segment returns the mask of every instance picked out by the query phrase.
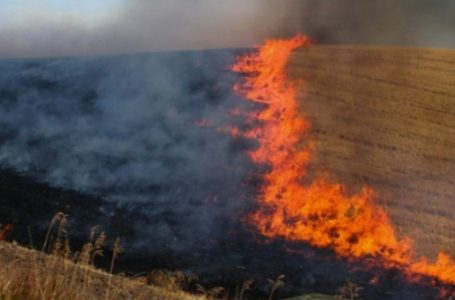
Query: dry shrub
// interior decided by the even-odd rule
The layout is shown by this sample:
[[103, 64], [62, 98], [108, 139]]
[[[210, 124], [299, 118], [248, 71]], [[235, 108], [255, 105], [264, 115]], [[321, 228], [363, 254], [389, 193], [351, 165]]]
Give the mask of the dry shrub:
[[182, 272], [178, 271], [173, 272], [165, 270], [154, 270], [147, 275], [147, 282], [152, 285], [160, 287], [171, 290], [177, 290], [188, 289], [197, 282], [198, 278], [196, 275], [190, 274], [186, 274]]
[[38, 300], [59, 299], [70, 300], [121, 299], [202, 299], [187, 294], [178, 288], [178, 278], [173, 282], [169, 281], [168, 288], [150, 286], [145, 278], [134, 279], [113, 275], [114, 263], [121, 251], [120, 241], [116, 240], [109, 274], [95, 268], [94, 262], [97, 257], [102, 256], [106, 238], [104, 232], [99, 233], [97, 228], [92, 229], [89, 242], [85, 244], [80, 252], [73, 253], [70, 249], [66, 230], [67, 216], [62, 213], [57, 213], [51, 222], [41, 251], [27, 249], [12, 243], [0, 242], [0, 299], [23, 300]]

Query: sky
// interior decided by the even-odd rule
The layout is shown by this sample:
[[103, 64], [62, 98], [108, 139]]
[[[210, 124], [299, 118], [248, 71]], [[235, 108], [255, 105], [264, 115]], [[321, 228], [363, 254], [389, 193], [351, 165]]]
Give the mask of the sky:
[[35, 19], [41, 22], [56, 21], [62, 22], [70, 20], [82, 24], [89, 24], [98, 25], [109, 20], [118, 12], [122, 4], [124, 5], [124, 0], [69, 0], [3, 0], [0, 4], [0, 14], [2, 25], [7, 27], [30, 26]]
[[306, 33], [322, 43], [345, 43], [380, 44], [433, 47], [455, 47], [455, 0], [326, 0], [134, 0], [0, 0], [0, 57], [83, 55], [211, 48], [242, 47], [260, 44], [266, 37], [286, 37], [299, 32]]

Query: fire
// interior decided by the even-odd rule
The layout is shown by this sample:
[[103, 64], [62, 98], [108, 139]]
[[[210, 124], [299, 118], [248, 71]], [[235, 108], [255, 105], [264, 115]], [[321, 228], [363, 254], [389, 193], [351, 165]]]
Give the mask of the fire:
[[12, 224], [8, 224], [4, 225], [0, 224], [0, 241], [5, 240], [7, 240], [8, 236], [9, 236], [13, 229], [13, 225]]
[[412, 246], [412, 241], [408, 238], [399, 239], [384, 209], [374, 202], [375, 192], [366, 186], [359, 194], [350, 195], [342, 184], [332, 182], [328, 176], [320, 176], [308, 182], [306, 171], [311, 158], [314, 145], [308, 138], [310, 124], [299, 112], [300, 107], [296, 97], [295, 83], [287, 77], [286, 68], [292, 51], [302, 46], [308, 45], [311, 41], [305, 36], [300, 35], [288, 40], [269, 40], [256, 52], [239, 58], [231, 70], [244, 74], [244, 79], [233, 88], [247, 100], [263, 104], [262, 110], [247, 117], [256, 125], [253, 129], [242, 132], [243, 135], [257, 140], [259, 144], [257, 149], [247, 153], [255, 163], [268, 165], [270, 169], [263, 176], [264, 184], [258, 197], [259, 209], [249, 216], [249, 220], [259, 231], [263, 235], [270, 238], [280, 237], [289, 240], [306, 242], [316, 247], [331, 248], [340, 256], [351, 259], [366, 257], [375, 257], [386, 267], [400, 268], [412, 279], [418, 280], [419, 275], [431, 276], [446, 284], [455, 284], [455, 261], [445, 254], [441, 252], [434, 264], [423, 258], [415, 259]]

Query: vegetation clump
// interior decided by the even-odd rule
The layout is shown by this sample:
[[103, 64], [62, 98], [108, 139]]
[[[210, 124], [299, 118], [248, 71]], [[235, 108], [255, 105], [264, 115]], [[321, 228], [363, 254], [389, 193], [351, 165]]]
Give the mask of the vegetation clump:
[[0, 300], [34, 300], [63, 299], [67, 300], [124, 299], [190, 300], [203, 298], [186, 293], [177, 285], [162, 287], [150, 285], [146, 276], [130, 278], [119, 275], [113, 275], [115, 261], [122, 250], [119, 239], [114, 244], [109, 273], [96, 268], [94, 264], [96, 258], [102, 256], [106, 240], [105, 232], [99, 232], [96, 227], [92, 229], [89, 240], [79, 252], [73, 252], [70, 248], [66, 228], [68, 220], [66, 215], [58, 212], [52, 219], [43, 244], [40, 251], [25, 248], [14, 243], [0, 241]]

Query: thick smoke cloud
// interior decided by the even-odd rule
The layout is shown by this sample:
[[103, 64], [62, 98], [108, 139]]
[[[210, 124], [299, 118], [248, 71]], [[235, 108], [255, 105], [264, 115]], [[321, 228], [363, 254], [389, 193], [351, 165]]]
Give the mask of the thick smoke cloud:
[[233, 62], [234, 53], [225, 51], [213, 52], [197, 52], [77, 59], [12, 60], [0, 63], [0, 165], [9, 167], [19, 172], [33, 175], [38, 180], [54, 186], [68, 188], [100, 196], [123, 209], [141, 212], [146, 218], [144, 222], [138, 219], [132, 222], [144, 236], [141, 240], [160, 253], [165, 249], [179, 251], [198, 243], [223, 236], [229, 222], [236, 222], [248, 208], [246, 178], [255, 169], [243, 152], [253, 145], [249, 142], [234, 139], [222, 131], [229, 126], [241, 125], [240, 117], [229, 113], [234, 108], [248, 111], [247, 103], [230, 92], [236, 77], [225, 68]]
[[252, 45], [274, 32], [286, 15], [287, 7], [283, 5], [273, 5], [275, 10], [271, 13], [269, 7], [272, 2], [256, 0], [246, 1], [242, 0], [222, 1], [200, 0], [185, 1], [181, 0], [133, 0], [124, 2], [123, 6], [111, 14], [109, 19], [99, 23], [89, 25], [81, 19], [75, 18], [48, 18], [40, 16], [34, 16], [28, 17], [25, 23], [15, 26], [9, 26], [0, 29], [0, 57], [71, 55], [139, 52], [161, 50], [177, 50], [219, 48], [227, 48]]
[[59, 16], [50, 17], [35, 15], [27, 16], [15, 25], [0, 23], [0, 57], [46, 56], [138, 52], [157, 50], [170, 50], [243, 47], [261, 43], [265, 37], [285, 37], [299, 32], [303, 32], [315, 37], [317, 41], [324, 43], [362, 43], [407, 45], [437, 47], [455, 47], [453, 32], [455, 28], [455, 3], [450, 0], [372, 0], [368, 1], [348, 0], [325, 1], [315, 0], [232, 0], [228, 1], [194, 0], [190, 1], [176, 0], [134, 0], [123, 2], [123, 6], [112, 10], [102, 22], [88, 23], [82, 19]]
[[366, 1], [348, 0], [326, 1], [309, 0], [295, 1], [291, 0], [289, 4], [289, 20], [299, 20], [298, 28], [312, 35], [318, 42], [327, 43], [346, 43], [379, 44], [410, 46], [439, 47], [455, 47], [455, 41], [452, 37], [455, 29], [455, 2], [448, 0], [402, 0], [398, 1], [390, 0], [374, 0]]

